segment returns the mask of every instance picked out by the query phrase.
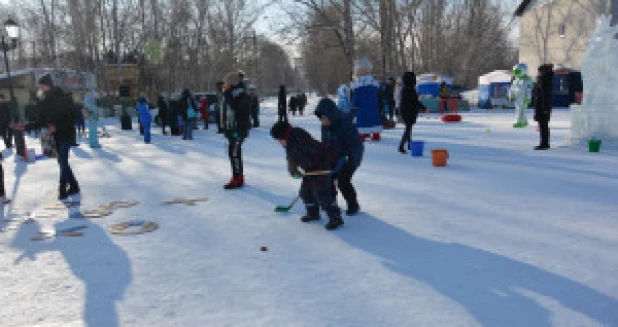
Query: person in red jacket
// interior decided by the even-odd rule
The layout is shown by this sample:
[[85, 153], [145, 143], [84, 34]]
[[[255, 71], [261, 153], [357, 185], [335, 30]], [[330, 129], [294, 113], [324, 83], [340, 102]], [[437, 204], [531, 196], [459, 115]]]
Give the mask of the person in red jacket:
[[208, 129], [208, 124], [209, 126], [208, 119], [208, 101], [206, 97], [205, 97], [200, 100], [200, 105], [199, 110], [201, 114], [202, 120], [203, 118], [204, 125], [203, 129], [206, 130]]

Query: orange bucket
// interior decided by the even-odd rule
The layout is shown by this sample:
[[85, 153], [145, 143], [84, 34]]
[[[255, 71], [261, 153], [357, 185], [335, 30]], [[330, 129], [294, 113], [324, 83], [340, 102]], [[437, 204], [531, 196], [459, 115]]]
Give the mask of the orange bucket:
[[438, 167], [442, 167], [446, 166], [448, 157], [448, 151], [445, 149], [433, 149], [432, 152], [432, 162], [433, 166]]

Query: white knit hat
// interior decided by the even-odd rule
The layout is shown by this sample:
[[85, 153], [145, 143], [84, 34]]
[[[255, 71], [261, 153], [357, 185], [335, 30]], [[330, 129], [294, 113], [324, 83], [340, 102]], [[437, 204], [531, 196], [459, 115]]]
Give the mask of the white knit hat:
[[354, 68], [354, 71], [356, 76], [361, 76], [371, 72], [373, 68], [373, 66], [369, 59], [365, 57], [361, 57], [355, 60]]

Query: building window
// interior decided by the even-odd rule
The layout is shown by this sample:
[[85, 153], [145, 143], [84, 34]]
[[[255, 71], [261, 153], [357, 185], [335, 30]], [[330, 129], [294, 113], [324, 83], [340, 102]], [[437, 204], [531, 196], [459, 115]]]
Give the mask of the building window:
[[558, 33], [560, 38], [564, 38], [565, 36], [566, 27], [565, 24], [560, 24], [558, 28]]

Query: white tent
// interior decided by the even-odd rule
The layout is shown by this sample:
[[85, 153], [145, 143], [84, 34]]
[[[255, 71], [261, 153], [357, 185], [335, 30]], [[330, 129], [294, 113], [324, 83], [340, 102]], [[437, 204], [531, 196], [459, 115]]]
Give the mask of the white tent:
[[479, 77], [478, 88], [478, 104], [480, 108], [511, 107], [512, 105], [508, 100], [507, 95], [512, 77], [512, 73], [507, 70], [495, 70]]
[[512, 72], [511, 72], [507, 70], [497, 70], [488, 73], [479, 77], [479, 85], [488, 85], [492, 83], [511, 82], [512, 76]]

